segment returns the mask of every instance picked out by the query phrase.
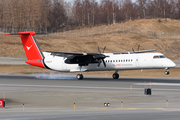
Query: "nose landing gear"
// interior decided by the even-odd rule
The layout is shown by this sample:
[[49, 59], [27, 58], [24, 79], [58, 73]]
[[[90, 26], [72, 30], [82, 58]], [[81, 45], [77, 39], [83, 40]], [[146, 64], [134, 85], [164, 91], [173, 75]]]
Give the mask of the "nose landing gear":
[[170, 72], [167, 70], [165, 71], [165, 75], [169, 75]]
[[170, 71], [169, 73], [168, 68], [166, 68], [165, 75], [169, 75]]

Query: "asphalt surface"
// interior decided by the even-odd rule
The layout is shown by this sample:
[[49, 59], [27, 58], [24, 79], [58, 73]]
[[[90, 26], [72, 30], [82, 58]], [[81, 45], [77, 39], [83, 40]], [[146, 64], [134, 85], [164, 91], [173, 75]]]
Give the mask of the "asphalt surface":
[[[77, 80], [72, 76], [63, 76], [63, 80], [61, 76], [53, 78], [48, 76], [32, 75], [34, 76], [18, 75], [0, 75], [0, 99], [5, 97], [6, 103], [6, 107], [0, 109], [0, 120], [35, 120], [50, 120], [48, 119], [57, 120], [72, 120], [70, 119], [79, 120], [102, 120], [116, 119], [129, 120], [131, 119], [136, 120], [144, 119], [149, 120], [178, 120], [180, 117], [180, 79], [171, 79], [141, 78], [119, 78], [118, 80], [114, 80], [111, 78], [86, 77], [82, 80]], [[144, 87], [152, 89], [152, 95], [144, 95]], [[107, 110], [104, 106], [104, 103], [108, 103], [107, 102], [111, 104]], [[124, 103], [122, 108], [121, 100]], [[166, 101], [166, 100], [168, 100], [168, 107]], [[75, 111], [74, 108], [74, 102], [75, 104]], [[23, 103], [24, 105], [24, 112], [23, 109]]]
[[21, 58], [18, 58], [6, 57], [0, 57], [0, 64], [7, 65], [28, 65], [24, 62], [28, 59]]

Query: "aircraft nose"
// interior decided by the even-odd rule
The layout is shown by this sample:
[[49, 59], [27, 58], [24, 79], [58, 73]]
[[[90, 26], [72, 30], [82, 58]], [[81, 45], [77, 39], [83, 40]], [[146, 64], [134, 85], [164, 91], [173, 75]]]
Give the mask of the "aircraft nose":
[[176, 67], [176, 65], [172, 60], [169, 64], [169, 67]]

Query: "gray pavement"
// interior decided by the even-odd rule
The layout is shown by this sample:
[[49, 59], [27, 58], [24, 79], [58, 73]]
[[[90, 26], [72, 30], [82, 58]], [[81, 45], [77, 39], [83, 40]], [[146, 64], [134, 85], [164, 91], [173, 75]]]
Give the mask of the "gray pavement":
[[176, 67], [180, 67], [180, 61], [174, 61], [176, 65]]
[[7, 65], [28, 65], [24, 62], [28, 59], [21, 58], [18, 58], [6, 57], [0, 57], [0, 64]]
[[[152, 78], [119, 78], [118, 80], [114, 80], [111, 78], [103, 77], [105, 78], [93, 77], [86, 77], [82, 80], [77, 80], [72, 77], [69, 80], [69, 76], [64, 76], [64, 79], [59, 78], [53, 79], [43, 77], [38, 79], [36, 75], [28, 75], [30, 76], [22, 75], [0, 75], [0, 98], [3, 98], [3, 92], [5, 93], [6, 103], [6, 109], [0, 109], [0, 120], [6, 120], [4, 119], [13, 120], [23, 120], [27, 119], [46, 120], [52, 119], [53, 120], [61, 119], [72, 120], [70, 119], [79, 120], [97, 120], [101, 119], [105, 120], [114, 119], [118, 119], [127, 120], [131, 119], [136, 120], [144, 119], [149, 120], [178, 120], [180, 116], [180, 88], [180, 79], [172, 79], [158, 78], [160, 79]], [[150, 96], [144, 95], [144, 82], [146, 82], [146, 88], [152, 87], [152, 95]], [[102, 105], [106, 102], [112, 105], [107, 109]], [[23, 104], [25, 104], [25, 109], [23, 112]], [[168, 106], [166, 106], [166, 100], [168, 100]], [[123, 100], [123, 107], [122, 109], [121, 102]], [[74, 108], [74, 103], [76, 103], [75, 111]], [[130, 86], [133, 86], [131, 91]]]

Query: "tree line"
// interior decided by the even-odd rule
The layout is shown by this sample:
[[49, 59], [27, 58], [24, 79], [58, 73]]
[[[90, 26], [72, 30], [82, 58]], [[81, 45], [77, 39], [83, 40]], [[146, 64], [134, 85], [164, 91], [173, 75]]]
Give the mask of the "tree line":
[[56, 30], [69, 28], [73, 29], [74, 28], [89, 27], [101, 25], [105, 24], [107, 25], [131, 20], [140, 19], [163, 18], [180, 19], [180, 0], [137, 0], [134, 2], [131, 0], [74, 0], [71, 2], [67, 2], [64, 0], [0, 0], [0, 28], [5, 28], [28, 29], [51, 30]]

